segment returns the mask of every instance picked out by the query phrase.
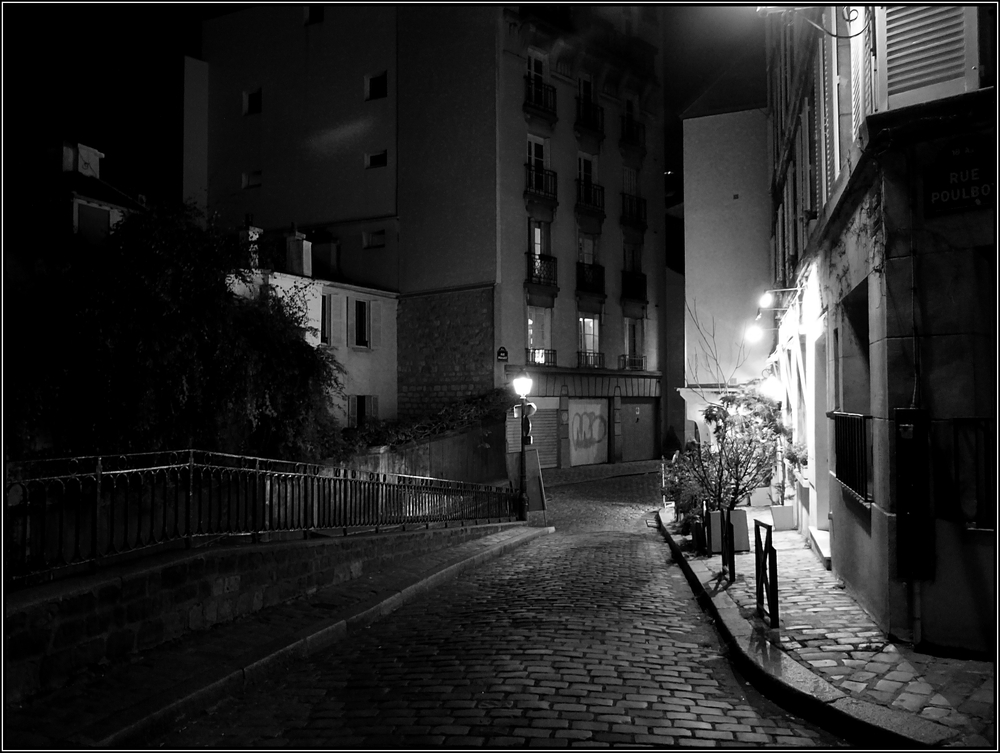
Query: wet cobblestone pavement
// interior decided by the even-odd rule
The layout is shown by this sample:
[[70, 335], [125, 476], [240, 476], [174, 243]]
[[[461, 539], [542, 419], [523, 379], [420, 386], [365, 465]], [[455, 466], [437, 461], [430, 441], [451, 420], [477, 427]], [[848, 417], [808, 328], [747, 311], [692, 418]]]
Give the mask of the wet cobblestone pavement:
[[717, 633], [703, 614], [652, 521], [660, 503], [658, 473], [591, 481], [548, 489], [547, 522], [557, 530], [440, 586], [354, 636], [301, 662], [283, 676], [182, 720], [171, 734], [148, 741], [150, 748], [254, 747], [341, 748], [458, 746], [462, 747], [665, 746], [698, 747], [837, 747], [845, 744], [828, 733], [790, 715], [743, 685], [723, 654]]

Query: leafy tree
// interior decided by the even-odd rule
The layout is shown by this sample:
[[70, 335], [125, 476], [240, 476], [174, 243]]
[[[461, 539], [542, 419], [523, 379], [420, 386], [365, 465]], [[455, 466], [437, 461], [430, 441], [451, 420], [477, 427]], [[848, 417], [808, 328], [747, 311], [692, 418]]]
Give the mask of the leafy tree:
[[42, 452], [51, 455], [130, 452], [191, 447], [216, 451], [318, 460], [337, 433], [329, 398], [342, 388], [342, 370], [328, 350], [312, 348], [304, 339], [306, 319], [299, 301], [271, 293], [266, 286], [257, 293], [239, 296], [233, 289], [252, 280], [250, 249], [190, 205], [156, 207], [129, 215], [113, 229], [109, 242], [100, 246], [72, 245], [70, 254], [61, 249], [39, 273], [27, 275], [19, 291], [21, 304], [34, 310], [18, 327], [14, 348], [34, 355], [22, 360], [6, 393], [18, 407], [6, 423], [8, 453], [16, 457]]

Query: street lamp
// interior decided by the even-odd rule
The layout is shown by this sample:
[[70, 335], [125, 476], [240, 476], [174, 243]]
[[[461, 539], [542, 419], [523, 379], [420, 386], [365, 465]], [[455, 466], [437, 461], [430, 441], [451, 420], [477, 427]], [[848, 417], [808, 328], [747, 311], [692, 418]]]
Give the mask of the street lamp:
[[532, 378], [523, 370], [513, 381], [514, 390], [520, 396], [520, 404], [518, 413], [521, 420], [520, 480], [520, 497], [523, 515], [527, 518], [526, 456], [526, 447], [532, 443], [530, 417], [535, 412], [535, 405], [527, 402], [526, 398], [532, 387]]

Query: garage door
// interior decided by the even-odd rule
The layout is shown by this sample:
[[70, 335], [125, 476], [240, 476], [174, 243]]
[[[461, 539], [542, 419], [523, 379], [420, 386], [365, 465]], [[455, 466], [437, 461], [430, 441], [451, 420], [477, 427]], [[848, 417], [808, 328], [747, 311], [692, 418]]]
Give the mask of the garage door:
[[621, 402], [622, 454], [623, 462], [654, 459], [657, 457], [656, 448], [657, 407], [655, 398], [623, 398]]
[[[531, 432], [533, 440], [532, 448], [538, 451], [540, 468], [553, 468], [558, 466], [558, 409], [540, 409], [531, 418]], [[514, 418], [512, 412], [507, 414], [506, 429], [506, 435], [508, 450], [512, 452], [520, 451], [520, 421]]]

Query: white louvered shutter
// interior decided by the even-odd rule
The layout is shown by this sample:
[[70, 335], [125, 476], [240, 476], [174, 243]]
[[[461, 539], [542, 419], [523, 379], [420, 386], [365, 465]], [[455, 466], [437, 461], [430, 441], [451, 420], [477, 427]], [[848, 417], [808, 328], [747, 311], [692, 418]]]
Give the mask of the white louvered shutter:
[[346, 300], [345, 296], [334, 293], [328, 295], [323, 298], [327, 299], [327, 323], [329, 334], [329, 345], [340, 346], [344, 345], [346, 332], [344, 319]]
[[872, 74], [872, 51], [869, 9], [863, 6], [852, 6], [851, 10], [856, 11], [856, 15], [850, 26], [851, 40], [851, 63], [852, 127], [853, 137], [857, 138], [862, 124], [867, 116], [872, 110], [871, 104]]
[[879, 73], [879, 109], [892, 109], [951, 96], [979, 89], [977, 11], [975, 6], [936, 5], [932, 6], [880, 6], [877, 11], [878, 51], [881, 62]]

